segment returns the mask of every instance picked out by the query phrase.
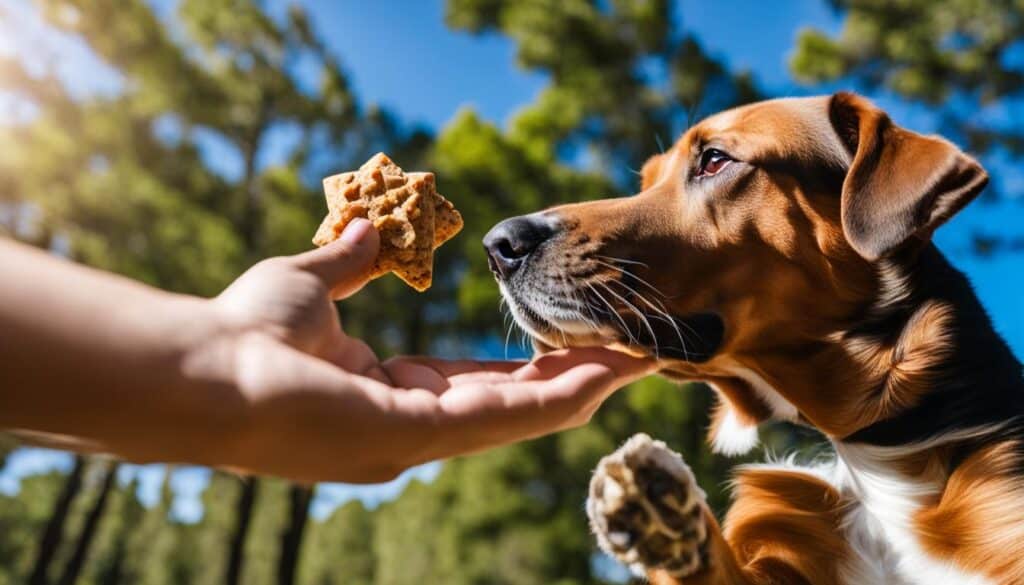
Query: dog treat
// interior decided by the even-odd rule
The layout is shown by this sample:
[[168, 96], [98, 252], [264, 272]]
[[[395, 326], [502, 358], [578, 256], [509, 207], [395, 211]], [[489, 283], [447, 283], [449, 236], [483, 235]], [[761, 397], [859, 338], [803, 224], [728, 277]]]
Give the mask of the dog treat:
[[431, 286], [434, 250], [459, 232], [463, 226], [462, 217], [452, 204], [435, 190], [434, 174], [427, 172], [406, 173], [384, 153], [377, 153], [357, 170], [327, 177], [323, 181], [328, 213], [313, 238], [313, 243], [322, 246], [337, 239], [349, 222], [358, 217], [369, 219], [380, 233], [380, 252], [372, 269], [371, 278], [376, 278], [390, 271], [421, 293]]

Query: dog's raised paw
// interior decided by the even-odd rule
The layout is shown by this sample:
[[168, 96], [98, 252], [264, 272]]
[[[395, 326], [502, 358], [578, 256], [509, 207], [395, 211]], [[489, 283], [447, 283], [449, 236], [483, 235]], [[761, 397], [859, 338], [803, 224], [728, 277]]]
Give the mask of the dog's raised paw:
[[679, 454], [645, 434], [636, 434], [616, 451], [601, 460], [591, 480], [586, 508], [592, 528], [602, 549], [626, 564], [637, 573], [657, 568], [675, 577], [687, 577], [707, 566], [707, 530], [703, 504], [706, 496], [696, 483], [692, 473]]

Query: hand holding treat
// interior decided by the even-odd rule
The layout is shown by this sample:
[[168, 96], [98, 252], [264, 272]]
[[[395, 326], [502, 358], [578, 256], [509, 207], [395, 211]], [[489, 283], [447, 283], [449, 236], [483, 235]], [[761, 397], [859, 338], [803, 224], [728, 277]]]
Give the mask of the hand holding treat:
[[328, 213], [313, 238], [313, 243], [322, 246], [335, 240], [349, 222], [358, 217], [369, 219], [380, 234], [380, 252], [371, 272], [371, 280], [391, 271], [416, 290], [422, 292], [431, 287], [433, 251], [463, 228], [463, 218], [450, 202], [436, 192], [433, 172], [406, 173], [385, 154], [379, 152], [357, 170], [327, 177], [323, 180], [328, 207]]

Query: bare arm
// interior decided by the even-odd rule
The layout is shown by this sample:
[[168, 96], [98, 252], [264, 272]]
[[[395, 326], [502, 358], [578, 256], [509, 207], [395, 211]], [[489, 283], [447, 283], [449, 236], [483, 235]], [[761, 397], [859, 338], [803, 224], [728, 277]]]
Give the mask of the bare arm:
[[64, 434], [80, 438], [89, 450], [109, 450], [145, 460], [160, 452], [173, 460], [204, 452], [203, 446], [216, 446], [224, 425], [231, 425], [245, 398], [225, 380], [189, 380], [184, 366], [197, 347], [220, 345], [219, 323], [209, 302], [193, 297], [165, 293], [130, 280], [81, 267], [26, 246], [0, 238], [0, 427]]
[[80, 267], [19, 244], [0, 240], [0, 427], [70, 436], [81, 448], [114, 453], [138, 461], [168, 461], [227, 466], [302, 480], [377, 481], [388, 479], [410, 465], [541, 435], [584, 422], [614, 389], [652, 370], [655, 365], [602, 349], [574, 350], [545, 356], [530, 364], [454, 362], [417, 357], [380, 362], [364, 343], [344, 335], [330, 301], [357, 291], [377, 250], [377, 234], [363, 225], [332, 246], [292, 257], [271, 259], [254, 267], [213, 300], [166, 293], [132, 281]]

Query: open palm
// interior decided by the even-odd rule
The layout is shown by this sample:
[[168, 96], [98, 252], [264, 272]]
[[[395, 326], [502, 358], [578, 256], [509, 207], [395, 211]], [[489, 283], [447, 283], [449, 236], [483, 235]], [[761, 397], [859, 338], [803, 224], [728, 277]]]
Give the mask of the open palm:
[[341, 239], [330, 246], [295, 256], [276, 258], [255, 265], [214, 301], [235, 332], [235, 375], [261, 430], [239, 438], [239, 456], [254, 459], [241, 464], [261, 468], [272, 462], [280, 474], [313, 480], [378, 481], [389, 479], [411, 465], [545, 434], [586, 422], [605, 398], [618, 387], [653, 370], [655, 364], [601, 348], [578, 349], [549, 353], [530, 362], [454, 360], [402, 356], [381, 362], [366, 344], [345, 334], [332, 303], [361, 289], [379, 244], [372, 227], [355, 225]]

